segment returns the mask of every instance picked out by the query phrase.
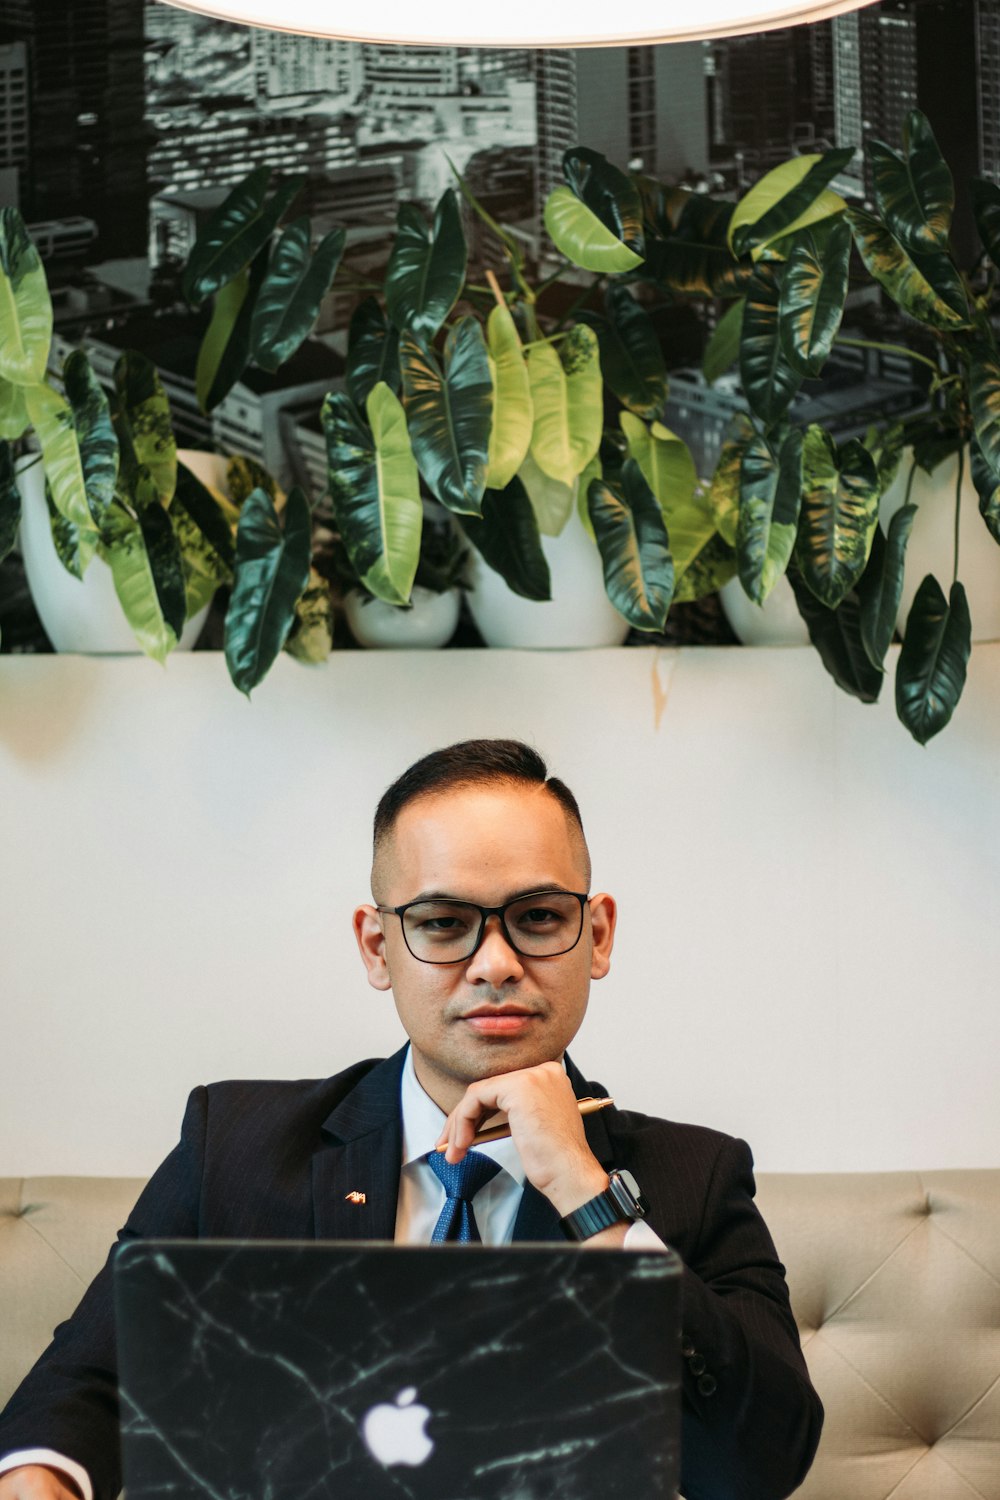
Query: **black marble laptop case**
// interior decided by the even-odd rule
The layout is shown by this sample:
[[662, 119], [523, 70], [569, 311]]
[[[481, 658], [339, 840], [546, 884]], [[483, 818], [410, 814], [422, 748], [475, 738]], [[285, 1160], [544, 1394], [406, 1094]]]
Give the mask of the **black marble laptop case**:
[[128, 1500], [533, 1500], [597, 1500], [624, 1494], [667, 1500], [674, 1495], [679, 1469], [679, 1262], [671, 1254], [589, 1250], [559, 1245], [400, 1247], [382, 1243], [142, 1241], [123, 1246], [115, 1260], [125, 1486]]

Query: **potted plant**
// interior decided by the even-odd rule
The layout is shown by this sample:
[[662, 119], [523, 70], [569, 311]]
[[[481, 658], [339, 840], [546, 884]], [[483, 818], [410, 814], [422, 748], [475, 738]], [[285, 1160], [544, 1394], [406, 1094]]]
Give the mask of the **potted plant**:
[[[69, 354], [58, 385], [48, 378], [53, 313], [43, 268], [17, 209], [0, 210], [0, 292], [11, 314], [0, 337], [0, 551], [14, 545], [24, 500], [23, 544], [29, 580], [44, 622], [59, 649], [127, 650], [117, 611], [108, 625], [90, 623], [91, 609], [106, 613], [113, 594], [138, 647], [162, 662], [180, 641], [189, 646], [219, 584], [232, 584], [226, 626], [226, 656], [233, 682], [247, 693], [261, 678], [287, 640], [300, 655], [317, 656], [317, 578], [311, 575], [311, 515], [301, 490], [280, 498], [266, 475], [238, 497], [211, 483], [212, 467], [202, 455], [179, 460], [166, 396], [154, 366], [140, 354], [125, 352], [115, 368], [113, 400], [109, 401], [81, 349]], [[92, 563], [96, 567], [83, 615], [78, 607]], [[68, 626], [61, 620], [60, 605], [68, 600], [73, 616]], [[213, 242], [220, 255], [231, 242], [216, 231]]]
[[344, 611], [350, 631], [359, 645], [372, 648], [433, 649], [447, 645], [457, 629], [463, 592], [467, 590], [469, 549], [463, 545], [449, 514], [434, 501], [425, 500], [418, 562], [407, 605], [390, 604], [371, 593], [357, 574], [342, 539], [335, 535], [331, 549], [331, 568], [340, 590]]

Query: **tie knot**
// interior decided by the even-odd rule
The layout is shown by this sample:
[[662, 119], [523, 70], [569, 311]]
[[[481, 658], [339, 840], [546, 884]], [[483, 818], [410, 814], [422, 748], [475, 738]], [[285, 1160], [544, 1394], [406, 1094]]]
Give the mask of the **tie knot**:
[[448, 1163], [443, 1152], [434, 1151], [428, 1154], [427, 1160], [431, 1168], [443, 1185], [448, 1199], [470, 1202], [477, 1192], [501, 1170], [499, 1164], [481, 1152], [469, 1151], [461, 1162], [456, 1164]]

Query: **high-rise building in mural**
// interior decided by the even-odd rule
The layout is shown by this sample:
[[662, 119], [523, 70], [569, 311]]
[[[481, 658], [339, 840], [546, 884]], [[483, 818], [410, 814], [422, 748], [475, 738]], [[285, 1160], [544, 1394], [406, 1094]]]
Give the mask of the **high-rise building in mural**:
[[565, 151], [579, 142], [577, 108], [577, 54], [570, 49], [540, 48], [534, 54], [535, 106], [535, 183], [537, 232], [540, 238], [543, 233], [542, 216], [545, 201], [553, 188], [564, 182], [562, 163]]
[[0, 42], [0, 206], [17, 206], [28, 162], [30, 131], [28, 99], [27, 49], [24, 41]]
[[828, 22], [717, 41], [705, 49], [708, 123], [713, 160], [739, 190], [748, 184], [793, 153], [828, 149], [835, 134], [833, 38]]
[[324, 95], [333, 100], [354, 97], [361, 89], [364, 77], [363, 51], [358, 45], [342, 41], [296, 35], [253, 27], [250, 32], [251, 57], [257, 96], [262, 99], [281, 98], [298, 95]]
[[141, 254], [146, 238], [147, 187], [145, 166], [143, 0], [0, 0], [0, 44], [22, 44], [26, 54], [29, 120], [28, 151], [20, 187], [21, 205], [29, 220], [48, 220], [85, 214], [97, 221], [104, 255]]
[[978, 80], [979, 107], [978, 134], [980, 169], [983, 175], [1000, 182], [1000, 0], [975, 0], [975, 14], [976, 76]]
[[[641, 162], [643, 171], [671, 179], [702, 175], [708, 170], [708, 145], [703, 50], [696, 46], [631, 47], [582, 49], [576, 56], [577, 90], [577, 141], [601, 152], [620, 167]], [[617, 102], [609, 109], [609, 98]]]
[[872, 136], [891, 142], [900, 142], [908, 113], [917, 106], [917, 21], [915, 0], [884, 0], [877, 6], [833, 20], [833, 48], [835, 131], [837, 145], [858, 147], [853, 165], [849, 172], [860, 190], [870, 197], [871, 183], [865, 179], [860, 149], [864, 140]]

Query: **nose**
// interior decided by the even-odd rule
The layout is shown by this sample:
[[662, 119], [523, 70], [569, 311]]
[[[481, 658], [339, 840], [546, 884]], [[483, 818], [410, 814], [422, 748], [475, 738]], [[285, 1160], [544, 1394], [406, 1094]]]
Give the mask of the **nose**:
[[498, 916], [488, 916], [482, 941], [470, 960], [466, 971], [468, 980], [490, 983], [495, 986], [518, 980], [523, 976], [524, 970], [519, 956], [507, 941]]

